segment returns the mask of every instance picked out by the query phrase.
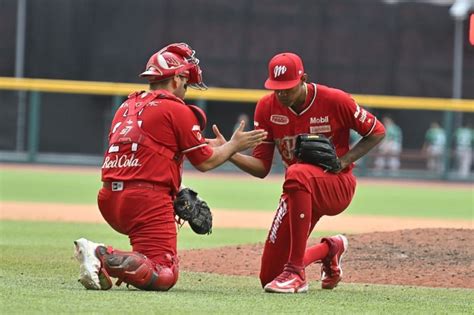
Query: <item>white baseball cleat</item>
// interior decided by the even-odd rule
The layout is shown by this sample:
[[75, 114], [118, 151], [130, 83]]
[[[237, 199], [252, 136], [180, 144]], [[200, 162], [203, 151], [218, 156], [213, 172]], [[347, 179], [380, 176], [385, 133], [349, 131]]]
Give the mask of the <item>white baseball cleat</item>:
[[84, 238], [80, 238], [74, 242], [75, 248], [74, 257], [79, 261], [80, 265], [80, 277], [78, 281], [87, 289], [94, 290], [101, 290], [101, 285], [99, 281], [99, 274], [101, 266], [101, 262], [100, 261], [95, 254], [95, 251], [98, 246], [103, 246], [102, 244], [98, 244], [90, 241]]
[[308, 284], [305, 279], [305, 272], [303, 268], [296, 268], [290, 264], [286, 264], [282, 273], [264, 287], [265, 292], [284, 293], [306, 293], [308, 290]]

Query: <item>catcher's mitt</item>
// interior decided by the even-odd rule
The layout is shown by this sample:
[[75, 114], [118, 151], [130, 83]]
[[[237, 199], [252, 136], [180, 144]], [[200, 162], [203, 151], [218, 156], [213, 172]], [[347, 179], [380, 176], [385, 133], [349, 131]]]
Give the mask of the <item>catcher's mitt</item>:
[[330, 172], [337, 172], [341, 170], [341, 164], [337, 156], [335, 148], [330, 139], [323, 135], [305, 134], [301, 134], [296, 137], [295, 154], [296, 158], [304, 162], [319, 166]]
[[174, 206], [175, 214], [181, 219], [187, 221], [194, 232], [198, 234], [210, 234], [212, 231], [212, 214], [206, 202], [197, 197], [198, 194], [190, 188], [182, 188], [178, 193], [174, 202]]

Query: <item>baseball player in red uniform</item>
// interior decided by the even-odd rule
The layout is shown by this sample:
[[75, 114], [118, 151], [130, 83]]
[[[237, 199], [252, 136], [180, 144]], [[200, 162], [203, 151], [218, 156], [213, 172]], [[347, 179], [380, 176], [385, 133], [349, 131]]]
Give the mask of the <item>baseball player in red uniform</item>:
[[262, 131], [243, 132], [244, 122], [234, 133], [231, 141], [221, 146], [211, 147], [201, 133], [206, 123], [206, 117], [203, 111], [194, 106], [184, 104], [183, 99], [188, 86], [204, 89], [199, 61], [190, 47], [183, 43], [175, 43], [165, 47], [150, 57], [145, 71], [141, 75], [149, 80], [150, 90], [132, 93], [116, 112], [109, 134], [109, 144], [102, 166], [102, 176], [103, 186], [98, 193], [98, 205], [102, 215], [112, 228], [129, 237], [133, 251], [122, 251], [83, 239], [75, 240], [75, 255], [81, 264], [79, 281], [88, 289], [110, 289], [112, 285], [110, 277], [118, 278], [118, 283], [124, 282], [144, 290], [169, 290], [178, 280], [177, 231], [173, 206], [173, 200], [180, 188], [184, 156], [200, 171], [208, 171], [220, 165], [235, 153], [261, 143], [267, 135]]
[[[275, 92], [263, 97], [257, 104], [254, 117], [255, 129], [268, 131], [267, 139], [255, 148], [252, 156], [236, 153], [230, 160], [242, 170], [256, 177], [263, 178], [268, 174], [271, 168], [274, 150], [276, 146], [286, 167], [283, 190], [275, 216], [266, 241], [261, 262], [260, 281], [266, 292], [293, 293], [307, 292], [308, 288], [305, 267], [315, 262], [322, 262], [321, 277], [322, 289], [333, 289], [342, 278], [341, 259], [348, 246], [347, 238], [342, 235], [323, 238], [320, 244], [307, 248], [307, 239], [320, 218], [325, 215], [337, 215], [346, 209], [352, 200], [356, 185], [356, 179], [352, 173], [353, 163], [368, 152], [384, 138], [384, 126], [370, 113], [361, 107], [347, 94], [340, 90], [309, 82], [300, 57], [292, 53], [282, 53], [273, 57], [269, 64], [269, 75], [264, 87]], [[317, 134], [327, 136], [334, 144], [340, 165], [339, 169], [329, 172], [322, 167], [298, 161], [294, 156], [295, 140], [298, 134]], [[349, 135], [351, 128], [363, 137], [353, 148], [349, 150]], [[212, 126], [217, 138], [222, 144], [224, 140], [217, 127]]]

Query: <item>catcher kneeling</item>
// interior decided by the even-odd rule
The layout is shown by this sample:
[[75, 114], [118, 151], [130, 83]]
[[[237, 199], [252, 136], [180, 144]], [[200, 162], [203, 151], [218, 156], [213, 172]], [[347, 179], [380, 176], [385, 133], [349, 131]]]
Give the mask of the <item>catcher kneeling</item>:
[[[75, 258], [81, 262], [81, 275], [79, 280], [87, 289], [107, 290], [112, 287], [111, 277], [118, 279], [115, 285], [119, 286], [122, 282], [143, 290], [168, 290], [176, 283], [178, 274], [178, 261], [173, 259], [172, 255], [166, 255], [165, 259], [172, 263], [171, 268], [163, 265], [154, 265], [152, 261], [139, 252], [122, 251], [81, 238], [75, 241]], [[197, 193], [189, 188], [182, 187], [173, 203], [177, 221], [182, 225], [183, 221], [187, 221], [194, 232], [198, 234], [210, 234], [212, 230], [212, 214], [206, 202], [199, 198]]]
[[167, 46], [151, 56], [142, 75], [149, 80], [149, 90], [131, 93], [118, 109], [113, 119], [109, 134], [109, 142], [101, 169], [103, 186], [98, 192], [98, 207], [105, 221], [116, 231], [129, 237], [132, 251], [124, 251], [82, 238], [75, 241], [75, 256], [80, 263], [80, 283], [87, 289], [106, 290], [112, 287], [111, 277], [118, 278], [117, 285], [123, 282], [139, 289], [163, 291], [172, 288], [178, 280], [179, 271], [177, 249], [177, 230], [175, 214], [188, 221], [193, 230], [202, 234], [211, 233], [212, 217], [206, 203], [198, 198], [196, 193], [188, 189], [180, 190], [184, 156], [199, 171], [206, 172], [219, 166], [237, 152], [255, 147], [266, 137], [266, 131], [252, 131], [244, 132], [245, 124], [241, 123], [228, 143], [212, 146], [202, 134], [206, 124], [206, 114], [196, 106], [185, 104], [183, 100], [188, 87], [207, 89], [202, 80], [202, 72], [194, 50], [184, 43], [175, 43]]

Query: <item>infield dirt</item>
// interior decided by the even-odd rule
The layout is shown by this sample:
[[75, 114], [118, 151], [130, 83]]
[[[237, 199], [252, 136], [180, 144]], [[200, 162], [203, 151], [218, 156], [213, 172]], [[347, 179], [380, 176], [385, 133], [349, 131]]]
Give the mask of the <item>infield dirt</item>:
[[[474, 247], [474, 237], [473, 230], [463, 229], [422, 229], [402, 230], [390, 232], [377, 232], [347, 235], [349, 240], [349, 248], [343, 260], [344, 274], [343, 282], [352, 283], [382, 284], [456, 288], [474, 288]], [[181, 251], [180, 256], [182, 270], [223, 274], [253, 276], [258, 277], [263, 243], [250, 245], [231, 246], [213, 249]], [[320, 264], [314, 264], [306, 268], [306, 274], [309, 280], [319, 280]], [[320, 239], [311, 239], [310, 244], [315, 244]]]

